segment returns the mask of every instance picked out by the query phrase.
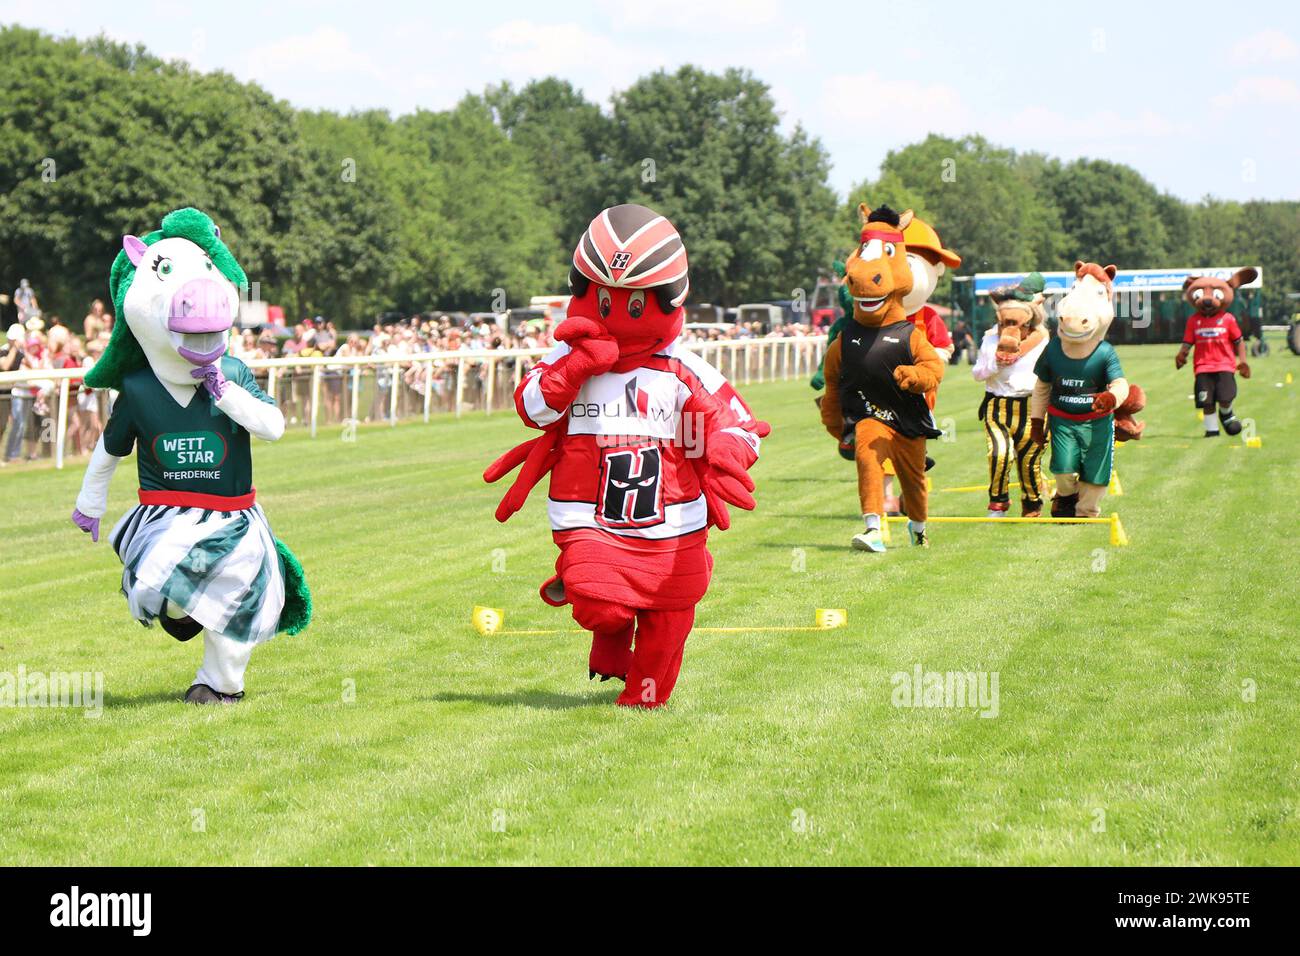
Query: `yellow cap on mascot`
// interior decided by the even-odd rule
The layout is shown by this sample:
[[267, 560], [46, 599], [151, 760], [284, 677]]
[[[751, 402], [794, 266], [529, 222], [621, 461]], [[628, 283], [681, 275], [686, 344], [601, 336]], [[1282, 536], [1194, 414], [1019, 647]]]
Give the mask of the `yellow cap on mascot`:
[[903, 232], [904, 241], [909, 251], [920, 250], [928, 250], [947, 266], [953, 268], [960, 266], [962, 260], [958, 254], [944, 247], [936, 231], [927, 223], [914, 216]]

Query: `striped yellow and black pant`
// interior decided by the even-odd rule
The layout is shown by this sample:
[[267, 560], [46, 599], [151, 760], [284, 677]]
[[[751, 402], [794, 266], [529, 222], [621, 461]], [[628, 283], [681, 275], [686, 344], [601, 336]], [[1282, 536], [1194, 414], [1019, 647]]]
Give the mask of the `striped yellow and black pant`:
[[1044, 448], [1031, 442], [1028, 397], [1005, 397], [986, 394], [980, 416], [985, 428], [988, 447], [990, 474], [988, 494], [991, 502], [1009, 502], [1009, 488], [1014, 470], [1018, 477], [1022, 498], [1035, 505], [1042, 503], [1045, 489], [1040, 466]]

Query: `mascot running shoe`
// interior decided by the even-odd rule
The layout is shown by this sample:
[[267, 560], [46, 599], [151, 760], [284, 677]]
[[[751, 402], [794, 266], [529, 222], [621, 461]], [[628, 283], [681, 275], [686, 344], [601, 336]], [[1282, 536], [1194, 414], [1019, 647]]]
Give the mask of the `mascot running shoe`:
[[84, 379], [89, 387], [118, 390], [111, 414], [89, 463], [71, 520], [97, 543], [112, 476], [121, 459], [136, 450], [140, 500], [114, 527], [109, 538], [124, 567], [121, 588], [134, 618], [148, 627], [155, 622], [180, 642], [204, 633], [204, 659], [184, 700], [204, 704], [233, 704], [243, 697], [245, 671], [254, 647], [279, 632], [299, 633], [311, 618], [310, 594], [297, 559], [272, 533], [253, 488], [250, 436], [273, 442], [284, 433], [284, 415], [258, 387], [248, 366], [224, 353], [246, 277], [210, 217], [195, 208], [168, 213], [159, 229], [139, 238], [127, 235], [110, 272], [110, 289], [118, 318], [108, 348]]
[[548, 517], [559, 553], [555, 575], [541, 586], [542, 600], [554, 606], [571, 605], [574, 619], [592, 635], [588, 677], [625, 681], [618, 705], [651, 708], [667, 703], [675, 685], [697, 606], [709, 584], [713, 561], [706, 547], [709, 527], [730, 527], [729, 505], [752, 511], [754, 483], [748, 475], [770, 426], [755, 419], [741, 397], [715, 368], [678, 343], [689, 285], [686, 247], [672, 223], [644, 206], [627, 204], [605, 209], [592, 221], [573, 253], [567, 316], [553, 334], [558, 344], [521, 382], [514, 396], [519, 416], [543, 435], [508, 452], [485, 471], [484, 479], [494, 482], [520, 465], [521, 472], [496, 511], [502, 522], [521, 507], [530, 489], [549, 472]]

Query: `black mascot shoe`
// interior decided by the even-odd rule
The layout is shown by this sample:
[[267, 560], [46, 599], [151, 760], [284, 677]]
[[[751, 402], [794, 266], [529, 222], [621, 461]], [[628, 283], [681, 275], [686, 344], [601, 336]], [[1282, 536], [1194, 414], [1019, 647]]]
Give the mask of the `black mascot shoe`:
[[1226, 420], [1221, 418], [1222, 425], [1225, 432], [1230, 436], [1235, 436], [1241, 433], [1243, 429], [1242, 422], [1234, 417]]
[[1071, 518], [1076, 517], [1076, 508], [1078, 500], [1078, 493], [1068, 495], [1056, 495], [1052, 500], [1051, 516], [1055, 518]]
[[226, 694], [216, 691], [207, 685], [199, 683], [191, 686], [184, 697], [184, 702], [192, 704], [236, 704], [245, 696], [242, 691], [236, 694]]
[[599, 676], [601, 682], [605, 682], [612, 678], [615, 678], [626, 683], [626, 675], [610, 674], [603, 674], [595, 670], [589, 669], [589, 681]]
[[936, 463], [934, 459], [927, 455], [925, 459], [925, 471], [928, 472], [934, 467]]
[[185, 642], [191, 639], [203, 630], [202, 625], [190, 617], [176, 618], [170, 618], [164, 612], [158, 618], [163, 630], [180, 642]]

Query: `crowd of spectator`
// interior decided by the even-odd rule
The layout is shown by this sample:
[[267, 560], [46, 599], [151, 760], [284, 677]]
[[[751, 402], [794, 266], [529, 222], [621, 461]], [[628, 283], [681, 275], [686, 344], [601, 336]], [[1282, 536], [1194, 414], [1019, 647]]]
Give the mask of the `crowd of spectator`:
[[[452, 406], [460, 361], [456, 356], [418, 362], [412, 359], [422, 354], [511, 350], [545, 350], [553, 346], [551, 317], [530, 315], [517, 322], [498, 322], [495, 316], [436, 313], [383, 317], [365, 331], [341, 331], [325, 317], [307, 318], [289, 328], [277, 323], [233, 333], [229, 352], [243, 360], [381, 357], [392, 362], [365, 363], [358, 386], [357, 418], [363, 421], [386, 421], [396, 405], [399, 415], [411, 413], [411, 406], [429, 404], [441, 410]], [[100, 357], [111, 335], [114, 319], [101, 300], [93, 302], [78, 331], [68, 327], [57, 315], [42, 314], [34, 289], [23, 279], [13, 297], [19, 320], [9, 326], [0, 354], [0, 371], [88, 368]], [[8, 412], [0, 417], [0, 463], [50, 454], [56, 431], [58, 381], [36, 377], [9, 387], [0, 385], [0, 408], [8, 397]], [[73, 382], [64, 448], [67, 455], [87, 455], [95, 445], [111, 407], [112, 396]], [[752, 322], [689, 325], [681, 336], [687, 343], [808, 336], [814, 332], [807, 324], [768, 325]], [[345, 421], [351, 413], [349, 393], [355, 363], [321, 363], [318, 415], [325, 422]], [[312, 417], [312, 369], [307, 365], [276, 370], [275, 392], [292, 424]], [[508, 357], [498, 363], [495, 401], [506, 398], [514, 380], [537, 360], [531, 356]], [[474, 362], [461, 384], [463, 401], [480, 402], [488, 386], [488, 364]], [[270, 373], [264, 369], [257, 372], [261, 385], [270, 388]]]
[[[0, 348], [0, 372], [19, 371], [38, 374], [43, 370], [88, 369], [99, 358], [111, 335], [113, 319], [101, 300], [95, 300], [81, 324], [80, 334], [67, 326], [58, 315], [43, 315], [34, 290], [25, 278], [12, 296], [18, 319], [7, 328], [4, 343]], [[55, 401], [59, 384], [53, 379], [35, 377], [2, 390], [8, 392], [8, 412], [0, 417], [0, 468], [22, 457], [33, 461], [41, 455], [42, 447], [52, 445], [56, 430]], [[71, 454], [88, 454], [98, 440], [106, 412], [103, 396], [74, 384], [75, 401], [70, 402], [64, 448]]]

